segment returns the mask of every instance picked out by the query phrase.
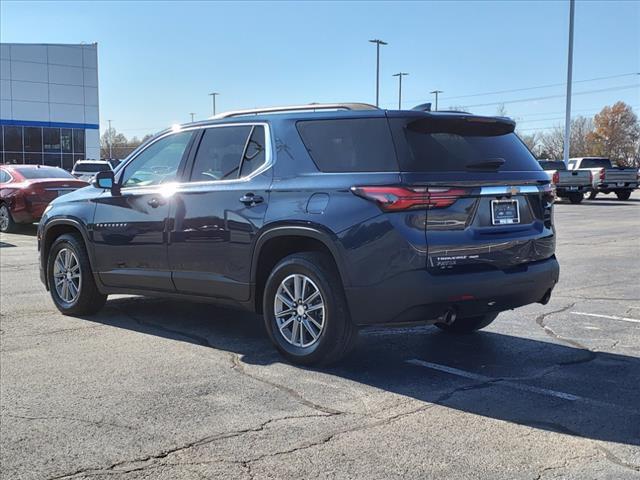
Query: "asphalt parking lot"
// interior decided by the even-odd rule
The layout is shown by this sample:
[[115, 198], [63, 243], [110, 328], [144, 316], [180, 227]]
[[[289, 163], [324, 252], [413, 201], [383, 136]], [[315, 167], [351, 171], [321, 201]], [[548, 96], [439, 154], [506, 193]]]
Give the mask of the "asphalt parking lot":
[[640, 478], [640, 193], [636, 193], [624, 203], [610, 196], [576, 205], [561, 203], [555, 208], [561, 280], [550, 303], [504, 313], [483, 333], [455, 338], [426, 326], [386, 330], [374, 328], [363, 331], [356, 350], [341, 365], [323, 370], [303, 369], [284, 363], [270, 345], [258, 317], [212, 306], [134, 297], [113, 297], [101, 314], [88, 318], [62, 317], [38, 280], [35, 229], [0, 237], [1, 322], [0, 327], [0, 459], [2, 479], [119, 478], [125, 479], [280, 478], [442, 478], [453, 479]]

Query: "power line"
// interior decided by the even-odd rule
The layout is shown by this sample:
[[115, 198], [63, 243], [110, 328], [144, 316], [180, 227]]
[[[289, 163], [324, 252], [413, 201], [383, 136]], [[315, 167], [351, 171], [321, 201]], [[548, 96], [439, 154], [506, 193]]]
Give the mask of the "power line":
[[[557, 95], [553, 95], [512, 100], [470, 105], [465, 105], [465, 108], [481, 107], [505, 104], [509, 104], [543, 100], [558, 98], [564, 98], [566, 94], [559, 94]], [[591, 90], [573, 93], [573, 96], [605, 92], [622, 90], [640, 87], [640, 84], [629, 85]]]
[[[443, 101], [456, 99], [498, 94], [507, 93], [512, 93], [516, 92], [555, 87], [560, 86], [565, 86], [566, 82], [564, 83], [549, 84], [537, 86], [514, 89], [481, 93], [442, 98]], [[640, 75], [637, 71], [632, 73], [630, 73], [587, 79], [575, 81], [573, 83], [580, 83], [626, 77], [629, 76], [635, 76]]]

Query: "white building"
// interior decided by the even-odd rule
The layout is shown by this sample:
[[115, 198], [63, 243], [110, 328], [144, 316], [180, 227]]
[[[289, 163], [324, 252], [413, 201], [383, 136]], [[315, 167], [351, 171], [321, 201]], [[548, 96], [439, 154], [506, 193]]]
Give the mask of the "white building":
[[0, 163], [20, 163], [56, 165], [70, 170], [77, 159], [100, 159], [99, 136], [99, 126], [97, 44], [19, 44], [1, 43], [0, 48], [0, 134]]

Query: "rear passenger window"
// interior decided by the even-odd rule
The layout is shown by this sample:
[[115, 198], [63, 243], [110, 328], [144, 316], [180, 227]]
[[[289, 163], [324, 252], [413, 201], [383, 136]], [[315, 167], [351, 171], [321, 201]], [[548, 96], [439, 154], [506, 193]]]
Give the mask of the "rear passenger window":
[[195, 159], [191, 175], [191, 181], [202, 181], [225, 180], [238, 178], [241, 165], [241, 160], [252, 126], [225, 126], [206, 129], [200, 143]]
[[385, 172], [398, 170], [391, 134], [386, 118], [367, 118], [365, 119], [342, 119], [303, 121], [297, 122], [297, 127], [303, 141], [309, 153], [319, 169], [324, 172]]
[[264, 164], [266, 159], [265, 131], [263, 126], [254, 126], [249, 142], [247, 144], [241, 167], [240, 177], [247, 177], [257, 170], [260, 166]]

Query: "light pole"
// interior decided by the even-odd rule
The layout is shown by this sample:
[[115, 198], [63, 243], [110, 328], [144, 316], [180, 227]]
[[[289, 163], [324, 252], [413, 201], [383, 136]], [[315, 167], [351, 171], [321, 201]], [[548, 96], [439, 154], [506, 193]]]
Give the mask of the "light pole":
[[379, 81], [380, 59], [380, 45], [387, 45], [387, 43], [379, 39], [373, 39], [368, 41], [376, 44], [376, 102], [375, 104], [377, 108], [379, 105]]
[[217, 115], [216, 114], [216, 96], [220, 94], [217, 92], [213, 92], [209, 94], [212, 98], [212, 106], [213, 116]]
[[112, 153], [112, 133], [111, 124], [112, 120], [108, 120], [108, 125], [109, 125], [108, 129], [109, 149], [109, 159], [111, 159], [113, 158]]
[[193, 124], [194, 120], [195, 113], [191, 112], [189, 115], [191, 116], [191, 121]]
[[568, 167], [569, 155], [570, 151], [571, 103], [572, 79], [573, 47], [574, 25], [574, 20], [575, 0], [569, 0], [570, 7], [569, 24], [569, 35], [568, 58], [567, 81], [566, 106], [565, 131], [563, 158], [564, 165]]
[[401, 110], [402, 109], [401, 105], [402, 99], [402, 77], [410, 74], [404, 72], [400, 72], [393, 75], [394, 77], [398, 77], [399, 79], [399, 88], [398, 105], [398, 109]]
[[438, 96], [441, 92], [442, 93], [444, 92], [440, 90], [435, 90], [430, 92], [431, 94], [435, 94], [435, 111], [438, 111]]

